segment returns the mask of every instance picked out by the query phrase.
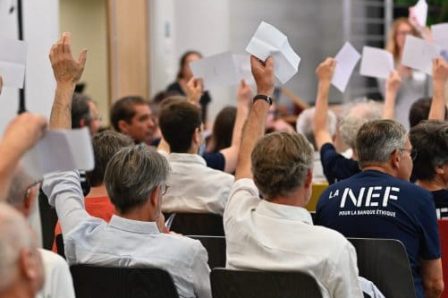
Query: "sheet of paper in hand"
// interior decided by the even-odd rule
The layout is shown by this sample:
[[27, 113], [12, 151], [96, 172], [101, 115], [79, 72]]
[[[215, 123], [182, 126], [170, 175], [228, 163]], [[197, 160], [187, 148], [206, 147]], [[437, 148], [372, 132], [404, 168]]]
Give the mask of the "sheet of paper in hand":
[[387, 79], [394, 68], [394, 64], [392, 54], [387, 51], [382, 49], [364, 46], [363, 48], [362, 55], [360, 74], [364, 76], [378, 78]]
[[355, 67], [359, 60], [360, 60], [361, 56], [357, 50], [347, 41], [340, 50], [335, 57], [336, 65], [332, 80], [332, 83], [339, 91], [344, 92]]
[[247, 52], [261, 60], [265, 61], [271, 54], [274, 60], [275, 76], [283, 85], [297, 73], [301, 58], [296, 54], [289, 44], [287, 36], [285, 35], [273, 26], [265, 22], [262, 22], [257, 29], [254, 35], [246, 48]]
[[77, 169], [82, 170], [92, 170], [94, 166], [94, 158], [90, 134], [87, 128], [72, 130], [49, 130], [33, 149], [26, 153], [21, 162], [25, 172], [37, 181], [42, 179], [44, 175], [52, 172], [73, 170]]
[[235, 55], [229, 52], [223, 53], [211, 56], [192, 62], [190, 66], [192, 70], [194, 77], [203, 79], [204, 85], [204, 89], [207, 90], [214, 86], [233, 86], [239, 84], [240, 80], [245, 79], [248, 84], [253, 84], [254, 80], [251, 72], [250, 59], [250, 55]]
[[423, 27], [426, 26], [428, 10], [428, 5], [426, 2], [426, 0], [419, 0], [415, 6], [413, 8], [414, 14], [416, 18], [419, 25]]
[[403, 50], [403, 54], [401, 63], [404, 65], [420, 71], [424, 72], [429, 75], [432, 75], [432, 64], [434, 59], [440, 56], [441, 52], [441, 48], [437, 45], [416, 37], [408, 35], [405, 41], [405, 45]]
[[5, 87], [23, 88], [24, 83], [26, 62], [27, 50], [27, 46], [26, 42], [18, 40], [4, 38], [0, 38], [0, 74], [3, 78], [3, 83]]

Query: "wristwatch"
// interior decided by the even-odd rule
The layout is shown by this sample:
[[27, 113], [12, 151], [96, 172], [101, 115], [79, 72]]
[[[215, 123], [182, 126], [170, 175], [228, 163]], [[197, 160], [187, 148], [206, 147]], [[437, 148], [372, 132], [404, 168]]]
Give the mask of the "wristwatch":
[[269, 105], [272, 105], [273, 101], [273, 99], [269, 96], [259, 94], [257, 95], [253, 98], [253, 102], [257, 101], [258, 100], [262, 100], [266, 101]]

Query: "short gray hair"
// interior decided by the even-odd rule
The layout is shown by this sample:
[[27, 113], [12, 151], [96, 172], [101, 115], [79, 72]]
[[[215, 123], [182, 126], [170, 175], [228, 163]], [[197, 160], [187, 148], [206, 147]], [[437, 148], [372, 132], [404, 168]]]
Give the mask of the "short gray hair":
[[345, 144], [351, 148], [355, 148], [356, 136], [358, 131], [363, 124], [369, 121], [381, 119], [381, 105], [378, 103], [371, 100], [366, 101], [358, 102], [351, 106], [349, 110], [347, 115], [343, 117], [340, 123], [339, 130], [341, 137]]
[[18, 209], [23, 208], [26, 195], [28, 190], [35, 182], [23, 169], [20, 165], [16, 169], [13, 175], [11, 183], [6, 199], [7, 203]]
[[[316, 149], [315, 139], [314, 135], [313, 126], [314, 126], [313, 121], [315, 112], [315, 108], [313, 107], [305, 110], [298, 116], [296, 124], [296, 129], [297, 133], [303, 134], [307, 139], [314, 147]], [[328, 109], [327, 116], [327, 130], [332, 137], [336, 134], [337, 124], [337, 120], [336, 116], [334, 112]]]
[[151, 192], [158, 186], [166, 182], [169, 172], [169, 166], [167, 160], [153, 149], [144, 144], [135, 146], [126, 147], [117, 152], [108, 163], [105, 174], [105, 183], [107, 191], [112, 202], [119, 211], [125, 212], [141, 205], [147, 201]]
[[277, 132], [266, 135], [258, 141], [251, 155], [253, 176], [256, 185], [264, 197], [268, 200], [277, 196], [282, 196], [287, 195], [304, 185], [307, 172], [312, 168], [313, 160], [313, 151], [311, 146], [304, 136], [296, 133]]
[[32, 248], [36, 246], [32, 238], [31, 231], [25, 219], [18, 211], [4, 203], [0, 203], [0, 293], [9, 287], [13, 281], [14, 277], [17, 273], [17, 262], [20, 255], [20, 251], [24, 248]]
[[374, 164], [381, 164], [389, 161], [391, 155], [394, 151], [403, 149], [407, 139], [407, 135], [406, 130], [403, 125], [393, 120], [375, 120], [366, 123], [359, 129], [356, 140], [356, 151], [358, 155], [358, 161], [361, 168]]

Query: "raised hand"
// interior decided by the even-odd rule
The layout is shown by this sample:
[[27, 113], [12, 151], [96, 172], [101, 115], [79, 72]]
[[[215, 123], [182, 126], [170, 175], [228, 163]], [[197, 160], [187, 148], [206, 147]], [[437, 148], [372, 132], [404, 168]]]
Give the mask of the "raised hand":
[[237, 99], [239, 103], [243, 103], [248, 105], [251, 101], [253, 97], [253, 93], [251, 88], [250, 85], [249, 86], [243, 78], [240, 83], [238, 87], [237, 95]]
[[330, 83], [332, 79], [336, 65], [336, 60], [333, 58], [327, 58], [321, 63], [320, 63], [316, 69], [316, 74], [319, 80], [319, 81], [326, 82]]
[[433, 66], [432, 70], [433, 74], [433, 80], [445, 84], [445, 83], [448, 79], [448, 63], [445, 59], [441, 58], [435, 58], [433, 62]]
[[274, 65], [273, 58], [269, 57], [264, 63], [254, 56], [251, 56], [251, 69], [256, 83], [258, 95], [259, 94], [270, 96], [273, 94], [275, 85], [274, 70]]
[[186, 95], [189, 101], [195, 105], [199, 105], [200, 98], [202, 97], [204, 91], [203, 84], [202, 80], [192, 77], [185, 85], [185, 89]]
[[401, 84], [402, 80], [398, 72], [399, 71], [393, 70], [390, 74], [386, 82], [386, 89], [388, 90], [397, 92]]
[[64, 32], [61, 38], [57, 43], [52, 46], [49, 57], [51, 62], [55, 78], [58, 83], [70, 83], [74, 84], [78, 82], [82, 75], [85, 66], [87, 55], [87, 50], [82, 50], [77, 60], [74, 59], [71, 52], [71, 40], [70, 33]]

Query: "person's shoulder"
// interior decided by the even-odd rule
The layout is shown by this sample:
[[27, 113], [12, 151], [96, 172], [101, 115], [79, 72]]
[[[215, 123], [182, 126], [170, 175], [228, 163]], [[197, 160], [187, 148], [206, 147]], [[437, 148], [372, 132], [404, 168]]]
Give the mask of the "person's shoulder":
[[160, 235], [167, 241], [172, 242], [172, 245], [176, 247], [176, 249], [182, 252], [182, 254], [193, 256], [199, 253], [199, 254], [206, 253], [205, 249], [199, 240], [193, 239], [180, 234], [174, 233], [167, 233], [169, 234], [164, 234]]
[[61, 256], [51, 251], [43, 249], [39, 249], [39, 252], [41, 256], [44, 266], [46, 269], [51, 268], [67, 268], [68, 271], [68, 265], [65, 259]]
[[347, 239], [347, 238], [337, 231], [323, 226], [318, 225], [314, 225], [313, 228], [315, 232], [314, 233], [321, 238], [324, 239], [326, 243], [331, 243], [331, 247], [336, 249], [337, 248], [341, 248], [346, 246], [350, 244], [350, 243]]

